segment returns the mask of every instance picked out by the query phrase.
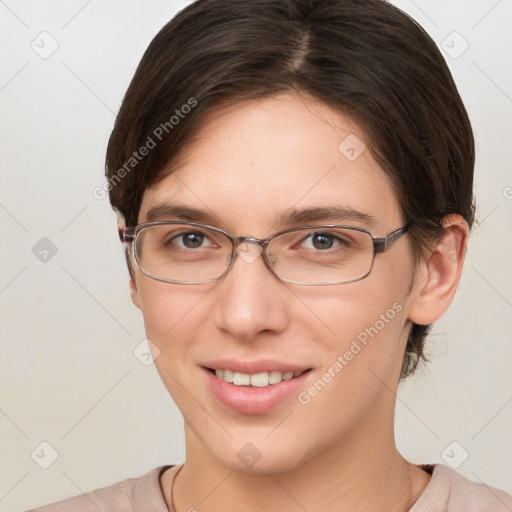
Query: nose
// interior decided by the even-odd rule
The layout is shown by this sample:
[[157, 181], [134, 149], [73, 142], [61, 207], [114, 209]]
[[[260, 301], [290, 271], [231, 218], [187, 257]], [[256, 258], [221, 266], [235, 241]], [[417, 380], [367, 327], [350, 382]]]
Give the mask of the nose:
[[216, 287], [215, 323], [219, 329], [230, 334], [239, 341], [250, 341], [255, 339], [259, 333], [279, 333], [285, 330], [289, 322], [288, 312], [289, 308], [290, 292], [286, 289], [286, 285], [277, 278], [267, 266], [263, 258], [262, 249], [257, 243], [246, 241], [238, 245], [236, 257], [228, 274], [223, 277]]

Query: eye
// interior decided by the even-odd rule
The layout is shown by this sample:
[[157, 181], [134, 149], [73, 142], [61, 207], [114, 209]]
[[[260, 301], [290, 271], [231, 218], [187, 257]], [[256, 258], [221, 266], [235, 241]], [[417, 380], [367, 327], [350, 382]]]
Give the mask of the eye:
[[175, 235], [170, 239], [166, 243], [166, 245], [176, 242], [178, 246], [189, 249], [194, 249], [202, 246], [203, 244], [208, 238], [204, 233], [197, 231], [189, 231]]
[[309, 249], [313, 249], [317, 250], [322, 251], [328, 250], [333, 248], [337, 248], [350, 245], [348, 241], [332, 233], [326, 232], [318, 232], [316, 233], [312, 233], [305, 238], [302, 242], [303, 247]]

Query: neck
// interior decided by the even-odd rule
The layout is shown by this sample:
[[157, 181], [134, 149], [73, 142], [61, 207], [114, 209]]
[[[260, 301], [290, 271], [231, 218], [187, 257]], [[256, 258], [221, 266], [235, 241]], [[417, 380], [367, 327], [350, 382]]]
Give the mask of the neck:
[[346, 435], [338, 444], [284, 472], [269, 474], [256, 474], [232, 470], [211, 457], [203, 445], [190, 429], [186, 428], [187, 448], [186, 464], [175, 478], [172, 502], [170, 483], [163, 482], [164, 494], [169, 504], [173, 503], [176, 512], [183, 512], [195, 509], [204, 512], [223, 510], [224, 512], [274, 510], [290, 512], [302, 509], [311, 512], [333, 512], [341, 509], [355, 512], [371, 510], [376, 512], [394, 510], [399, 511], [409, 511], [431, 478], [428, 474], [407, 462], [395, 448], [392, 423], [387, 432], [377, 431], [370, 433], [359, 430], [356, 435]]

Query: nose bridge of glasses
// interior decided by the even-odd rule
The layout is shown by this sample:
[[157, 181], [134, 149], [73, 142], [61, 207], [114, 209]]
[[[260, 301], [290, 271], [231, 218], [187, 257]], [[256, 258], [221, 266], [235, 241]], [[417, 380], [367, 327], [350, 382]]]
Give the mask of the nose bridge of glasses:
[[239, 257], [243, 259], [247, 263], [253, 263], [260, 255], [263, 251], [263, 247], [266, 241], [252, 237], [238, 237], [236, 244], [235, 251]]

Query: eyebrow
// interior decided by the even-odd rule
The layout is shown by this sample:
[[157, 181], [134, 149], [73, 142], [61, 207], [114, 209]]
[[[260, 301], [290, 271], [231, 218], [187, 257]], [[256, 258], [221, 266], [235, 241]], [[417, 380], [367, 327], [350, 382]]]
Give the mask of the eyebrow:
[[174, 205], [166, 203], [161, 203], [149, 209], [146, 217], [148, 222], [167, 220], [181, 220], [190, 222], [209, 223], [218, 222], [219, 218], [211, 213], [184, 205]]
[[314, 207], [302, 209], [290, 209], [285, 211], [278, 217], [277, 224], [280, 226], [288, 224], [293, 225], [304, 225], [313, 222], [351, 222], [353, 221], [365, 224], [369, 227], [375, 226], [377, 222], [377, 218], [373, 215], [369, 213], [349, 207], [336, 205], [337, 206], [318, 207]]

